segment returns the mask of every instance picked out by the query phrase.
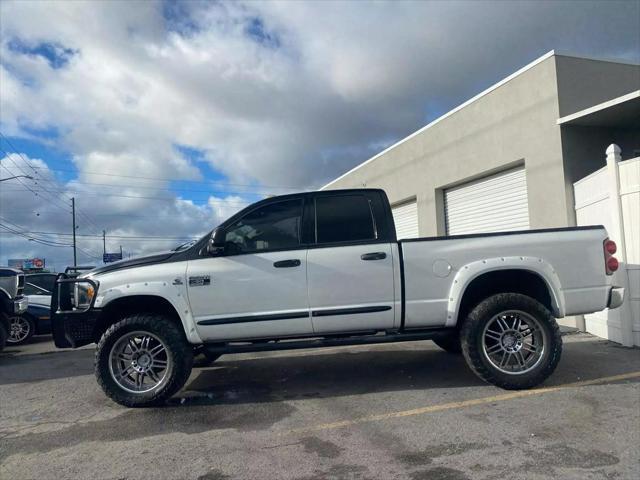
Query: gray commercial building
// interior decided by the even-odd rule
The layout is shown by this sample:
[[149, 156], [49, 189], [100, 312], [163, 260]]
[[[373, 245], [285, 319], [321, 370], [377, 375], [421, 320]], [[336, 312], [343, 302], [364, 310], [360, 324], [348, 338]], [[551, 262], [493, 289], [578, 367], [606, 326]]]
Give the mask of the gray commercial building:
[[558, 54], [552, 51], [326, 185], [326, 189], [369, 187], [384, 188], [392, 202], [399, 238], [567, 226], [576, 225], [573, 194], [573, 183], [604, 166], [606, 162], [604, 152], [609, 144], [616, 143], [621, 147], [623, 159], [640, 156], [640, 65], [582, 58]]

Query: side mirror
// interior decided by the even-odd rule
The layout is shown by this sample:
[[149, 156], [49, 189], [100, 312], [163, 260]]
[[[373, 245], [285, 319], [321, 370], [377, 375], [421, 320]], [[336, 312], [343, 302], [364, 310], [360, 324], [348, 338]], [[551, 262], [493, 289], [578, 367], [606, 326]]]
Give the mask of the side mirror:
[[220, 228], [216, 228], [212, 233], [207, 246], [207, 253], [212, 256], [216, 255], [220, 255], [224, 252], [226, 232]]

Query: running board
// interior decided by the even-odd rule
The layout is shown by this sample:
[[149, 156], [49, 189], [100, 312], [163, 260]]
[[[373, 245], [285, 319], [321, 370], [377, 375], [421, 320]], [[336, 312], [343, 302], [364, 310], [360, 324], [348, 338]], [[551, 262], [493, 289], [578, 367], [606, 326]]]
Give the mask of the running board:
[[397, 333], [388, 333], [380, 335], [374, 335], [316, 338], [300, 340], [272, 340], [254, 343], [212, 343], [203, 345], [203, 349], [212, 354], [224, 354], [269, 351], [302, 349], [328, 347], [358, 345], [393, 343], [412, 341], [429, 340], [439, 335], [451, 333], [455, 328], [438, 328], [426, 330]]

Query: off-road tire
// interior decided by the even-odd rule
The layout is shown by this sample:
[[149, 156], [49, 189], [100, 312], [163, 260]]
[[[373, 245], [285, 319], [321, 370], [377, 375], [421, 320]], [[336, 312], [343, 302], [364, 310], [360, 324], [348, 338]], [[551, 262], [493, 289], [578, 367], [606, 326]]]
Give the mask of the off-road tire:
[[[489, 297], [476, 306], [464, 321], [461, 330], [461, 338], [462, 352], [467, 363], [473, 372], [485, 381], [502, 388], [512, 390], [531, 388], [541, 383], [552, 374], [559, 362], [562, 350], [562, 341], [558, 325], [551, 312], [540, 303], [532, 298], [521, 294], [513, 293], [503, 293]], [[516, 375], [502, 372], [490, 363], [484, 354], [482, 344], [483, 340], [482, 333], [485, 326], [495, 315], [508, 310], [519, 310], [533, 316], [540, 324], [546, 335], [546, 341], [541, 361], [530, 371]]]
[[[97, 381], [107, 396], [117, 403], [129, 407], [142, 407], [160, 405], [181, 389], [189, 378], [193, 363], [193, 347], [188, 343], [182, 330], [178, 325], [165, 316], [152, 313], [142, 313], [125, 317], [107, 329], [98, 343], [95, 354], [95, 374]], [[140, 393], [132, 393], [121, 388], [111, 376], [109, 365], [109, 355], [112, 348], [119, 338], [128, 333], [140, 330], [149, 332], [161, 339], [166, 346], [167, 354], [171, 356], [173, 366], [169, 374], [169, 379], [162, 385], [148, 392]]]
[[455, 331], [457, 332], [440, 336], [433, 338], [433, 342], [439, 347], [444, 350], [448, 353], [453, 354], [461, 354], [462, 352], [461, 340], [460, 337], [459, 332]]
[[[12, 346], [22, 345], [28, 343], [34, 335], [36, 328], [36, 324], [29, 314], [24, 313], [20, 316], [23, 320], [27, 322], [28, 324], [29, 331], [26, 337], [18, 341], [12, 341], [10, 334], [6, 340], [6, 344]], [[13, 317], [19, 315], [15, 315], [8, 318], [11, 323], [13, 321]]]

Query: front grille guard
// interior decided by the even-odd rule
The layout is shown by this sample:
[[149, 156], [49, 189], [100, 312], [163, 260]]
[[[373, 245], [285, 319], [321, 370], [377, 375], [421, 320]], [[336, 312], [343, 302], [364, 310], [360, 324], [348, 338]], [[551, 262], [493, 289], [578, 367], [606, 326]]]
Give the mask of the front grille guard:
[[[97, 296], [98, 284], [96, 281], [86, 278], [78, 278], [72, 277], [65, 273], [60, 273], [57, 277], [54, 286], [54, 290], [52, 296], [51, 312], [58, 314], [62, 313], [67, 314], [78, 314], [86, 312], [93, 307]], [[88, 283], [94, 288], [94, 294], [89, 304], [81, 307], [75, 306], [73, 300], [73, 289], [75, 285], [81, 283]]]
[[23, 294], [25, 283], [25, 278], [24, 274], [19, 274], [17, 277], [17, 285], [16, 296], [20, 296]]

